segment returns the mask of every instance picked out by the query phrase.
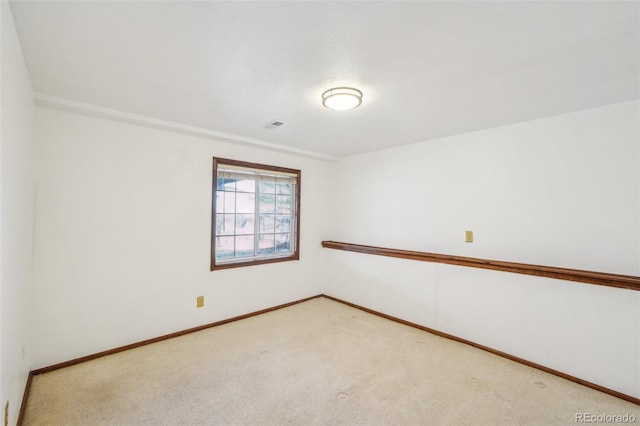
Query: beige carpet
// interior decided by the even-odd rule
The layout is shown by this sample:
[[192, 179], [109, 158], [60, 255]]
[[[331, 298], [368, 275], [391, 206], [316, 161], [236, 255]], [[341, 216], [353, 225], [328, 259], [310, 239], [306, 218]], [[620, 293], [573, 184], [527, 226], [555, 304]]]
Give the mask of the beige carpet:
[[575, 424], [576, 413], [634, 415], [640, 424], [640, 407], [633, 404], [468, 346], [401, 325], [324, 298], [318, 298], [280, 310], [99, 359], [34, 377], [24, 420], [25, 425], [419, 425], [538, 425]]

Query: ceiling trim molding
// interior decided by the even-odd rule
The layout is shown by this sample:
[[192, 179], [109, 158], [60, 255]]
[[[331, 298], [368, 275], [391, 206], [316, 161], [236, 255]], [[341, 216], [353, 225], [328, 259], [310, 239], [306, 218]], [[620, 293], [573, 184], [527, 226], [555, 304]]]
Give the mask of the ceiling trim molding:
[[110, 108], [95, 105], [41, 93], [34, 93], [34, 100], [37, 105], [65, 111], [146, 127], [174, 132], [222, 142], [247, 145], [264, 149], [303, 156], [330, 162], [337, 160], [336, 157], [259, 140], [193, 126], [171, 121], [163, 120]]

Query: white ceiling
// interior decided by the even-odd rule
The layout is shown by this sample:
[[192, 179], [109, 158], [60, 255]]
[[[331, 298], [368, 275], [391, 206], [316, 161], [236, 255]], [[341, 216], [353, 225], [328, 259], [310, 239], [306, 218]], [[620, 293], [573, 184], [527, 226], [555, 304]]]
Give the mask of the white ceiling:
[[[35, 92], [224, 133], [332, 156], [341, 156], [639, 98], [640, 2], [485, 2], [315, 2], [59, 1], [13, 1], [11, 6]], [[354, 111], [336, 112], [321, 107], [321, 92], [340, 85], [354, 86], [364, 92], [363, 105]], [[274, 130], [263, 126], [274, 119], [287, 123]]]

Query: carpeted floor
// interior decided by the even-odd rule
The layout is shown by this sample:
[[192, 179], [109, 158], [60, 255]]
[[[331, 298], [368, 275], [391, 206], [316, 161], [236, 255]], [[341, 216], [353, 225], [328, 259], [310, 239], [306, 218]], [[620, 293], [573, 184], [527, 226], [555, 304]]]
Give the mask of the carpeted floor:
[[325, 298], [316, 299], [258, 316], [105, 357], [34, 377], [24, 419], [24, 425], [427, 425], [541, 425], [576, 424], [576, 413], [633, 415], [640, 424], [640, 408], [636, 405], [477, 349], [372, 315]]

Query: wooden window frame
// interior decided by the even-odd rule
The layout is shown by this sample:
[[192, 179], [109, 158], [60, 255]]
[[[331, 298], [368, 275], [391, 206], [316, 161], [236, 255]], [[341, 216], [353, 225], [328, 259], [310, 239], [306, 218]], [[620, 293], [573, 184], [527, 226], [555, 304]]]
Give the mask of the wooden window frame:
[[[217, 157], [213, 157], [212, 204], [211, 251], [210, 267], [210, 271], [225, 269], [288, 261], [299, 260], [300, 254], [300, 234], [301, 198], [301, 172], [300, 170], [262, 164], [242, 161]], [[294, 226], [295, 226], [293, 242], [295, 245], [293, 253], [288, 256], [279, 256], [267, 257], [258, 259], [252, 258], [245, 261], [242, 260], [229, 262], [224, 262], [216, 261], [215, 243], [216, 233], [216, 208], [218, 169], [220, 165], [226, 165], [268, 171], [294, 174], [296, 177], [295, 192], [291, 195], [294, 196], [295, 214]], [[257, 222], [254, 226], [258, 227]]]

